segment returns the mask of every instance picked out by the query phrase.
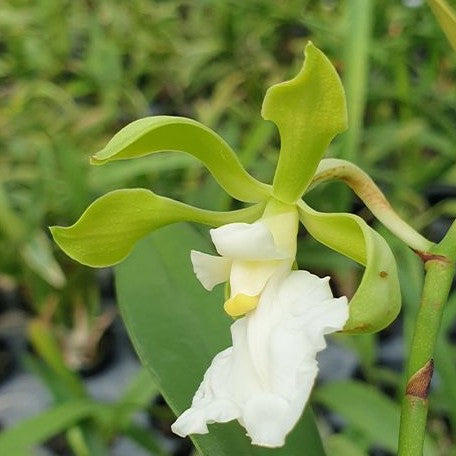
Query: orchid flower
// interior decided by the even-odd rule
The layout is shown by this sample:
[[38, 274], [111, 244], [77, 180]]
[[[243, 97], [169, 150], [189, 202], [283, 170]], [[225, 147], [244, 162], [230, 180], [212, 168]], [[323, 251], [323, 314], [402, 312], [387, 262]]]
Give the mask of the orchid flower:
[[[116, 190], [95, 200], [72, 227], [52, 227], [53, 238], [69, 256], [84, 264], [100, 267], [116, 264], [128, 256], [137, 241], [156, 229], [175, 222], [187, 221], [212, 225], [211, 236], [219, 256], [193, 251], [190, 256], [196, 275], [207, 290], [226, 281], [228, 294], [223, 310], [236, 320], [231, 326], [232, 345], [213, 358], [189, 409], [191, 396], [182, 401], [175, 386], [164, 384], [162, 390], [179, 416], [172, 429], [180, 435], [207, 433], [207, 423], [237, 420], [243, 425], [254, 444], [272, 447], [283, 445], [287, 434], [298, 420], [309, 397], [317, 372], [316, 353], [325, 348], [324, 335], [336, 331], [347, 333], [366, 333], [378, 331], [392, 322], [400, 310], [400, 295], [396, 264], [389, 246], [381, 236], [356, 215], [341, 213], [321, 213], [305, 204], [306, 193], [320, 183], [333, 178], [347, 182], [381, 222], [415, 249], [426, 250], [430, 243], [417, 233], [405, 230], [400, 220], [370, 178], [354, 165], [343, 160], [321, 159], [331, 140], [347, 128], [345, 96], [338, 74], [323, 53], [310, 43], [306, 48], [305, 64], [296, 78], [269, 88], [263, 103], [262, 116], [276, 124], [282, 140], [277, 167], [272, 185], [260, 182], [247, 173], [228, 144], [213, 131], [191, 119], [163, 116], [145, 118], [132, 123], [115, 135], [105, 148], [92, 157], [92, 163], [100, 165], [116, 160], [136, 158], [162, 151], [183, 151], [202, 161], [220, 185], [234, 198], [245, 203], [253, 203], [240, 210], [225, 212], [203, 210], [163, 197], [144, 189]], [[364, 266], [365, 271], [358, 289], [348, 304], [345, 297], [333, 298], [327, 278], [321, 279], [306, 271], [294, 270], [299, 221], [303, 224], [309, 234], [322, 243]], [[162, 366], [156, 365], [153, 370], [158, 385]]]
[[269, 447], [283, 446], [285, 437], [299, 419], [309, 395], [317, 373], [316, 353], [326, 347], [323, 335], [342, 329], [348, 317], [348, 306], [346, 297], [334, 299], [328, 283], [329, 277], [322, 279], [305, 271], [291, 271], [295, 257], [298, 216], [296, 209], [269, 217], [265, 217], [253, 224], [233, 223], [211, 230], [211, 237], [220, 257], [193, 251], [191, 255], [194, 271], [205, 288], [211, 290], [214, 285], [228, 280], [230, 287], [230, 297], [223, 306], [228, 314], [239, 318], [231, 325], [232, 346], [215, 356], [193, 400], [191, 408], [184, 412], [171, 427], [180, 436], [208, 432], [207, 423], [224, 422], [236, 419], [245, 427], [253, 444]]

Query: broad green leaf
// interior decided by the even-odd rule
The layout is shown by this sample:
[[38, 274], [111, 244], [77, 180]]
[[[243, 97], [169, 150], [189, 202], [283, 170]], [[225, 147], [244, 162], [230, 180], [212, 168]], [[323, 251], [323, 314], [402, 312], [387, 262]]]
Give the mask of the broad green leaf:
[[[193, 396], [215, 354], [231, 345], [229, 327], [232, 321], [223, 311], [223, 287], [218, 287], [210, 294], [198, 283], [192, 271], [190, 259], [190, 250], [195, 249], [208, 252], [211, 248], [208, 242], [188, 225], [176, 225], [159, 230], [140, 242], [126, 261], [116, 267], [116, 283], [118, 300], [122, 315], [134, 345], [143, 363], [149, 370], [155, 383], [174, 412], [179, 414], [189, 407]], [[301, 455], [304, 448], [309, 456], [325, 455], [309, 408], [288, 438], [285, 448], [272, 450], [251, 446], [244, 430], [236, 422], [209, 425], [209, 434], [191, 436], [201, 455], [219, 456], [248, 455], [258, 456], [267, 455], [293, 456]]]
[[[327, 384], [316, 389], [314, 393], [314, 399], [339, 415], [346, 420], [349, 424], [363, 432], [370, 440], [372, 445], [378, 445], [396, 454], [399, 434], [400, 406], [372, 386], [361, 382], [351, 381], [341, 381]], [[435, 446], [431, 440], [426, 438], [424, 456], [430, 456], [436, 454]]]
[[440, 25], [447, 38], [454, 50], [456, 50], [456, 13], [454, 9], [450, 6], [446, 0], [428, 0], [429, 6], [430, 6]]
[[370, 333], [378, 331], [386, 327], [395, 319], [399, 312], [401, 303], [401, 296], [396, 264], [391, 250], [385, 240], [359, 217], [352, 214], [338, 213], [321, 213], [314, 210], [301, 201], [298, 206], [301, 221], [310, 234], [321, 243], [365, 266], [365, 271], [359, 287], [350, 302], [350, 315], [343, 331], [350, 333]]
[[75, 224], [69, 227], [51, 227], [51, 231], [55, 241], [70, 257], [83, 264], [94, 267], [103, 267], [115, 264], [123, 260], [130, 252], [136, 242], [150, 232], [166, 225], [183, 221], [191, 221], [214, 226], [240, 221], [247, 222], [252, 222], [260, 217], [265, 205], [260, 204], [236, 211], [224, 212], [215, 212], [192, 207], [174, 200], [159, 196], [146, 189], [124, 189], [111, 192], [101, 197], [90, 205]]
[[94, 155], [91, 160], [91, 164], [103, 164], [115, 160], [136, 158], [162, 151], [178, 151], [187, 153], [202, 161], [217, 181], [232, 197], [245, 202], [257, 202], [265, 200], [270, 193], [269, 186], [256, 180], [245, 171], [236, 155], [227, 143], [219, 136], [207, 127], [194, 120], [180, 117], [161, 116], [140, 119], [128, 125], [118, 132], [109, 142], [106, 147]]
[[301, 71], [294, 79], [275, 85], [268, 90], [264, 99], [262, 110], [262, 115], [264, 119], [273, 121], [278, 128], [281, 140], [281, 148], [273, 185], [273, 195], [283, 202], [292, 203], [300, 198], [309, 184], [320, 160], [329, 144], [336, 134], [343, 132], [347, 127], [347, 115], [344, 91], [338, 75], [331, 63], [324, 54], [310, 42], [305, 49], [305, 61]]
[[25, 454], [31, 454], [30, 451], [33, 446], [42, 443], [51, 437], [71, 427], [80, 421], [89, 417], [93, 417], [97, 418], [99, 414], [104, 414], [107, 407], [84, 399], [67, 402], [31, 418], [22, 421], [17, 425], [9, 429], [3, 431], [0, 436], [0, 454], [15, 456]]

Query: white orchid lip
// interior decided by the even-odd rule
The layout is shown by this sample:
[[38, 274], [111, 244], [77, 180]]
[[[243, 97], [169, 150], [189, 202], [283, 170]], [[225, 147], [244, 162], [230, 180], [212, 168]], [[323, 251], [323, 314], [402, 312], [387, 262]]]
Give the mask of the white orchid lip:
[[180, 416], [172, 426], [172, 431], [181, 436], [196, 433], [208, 433], [207, 424], [237, 420], [245, 429], [253, 444], [272, 448], [283, 446], [287, 435], [300, 417], [310, 394], [318, 369], [316, 354], [326, 346], [324, 335], [342, 329], [348, 317], [347, 298], [333, 298], [327, 278], [320, 279], [306, 271], [291, 271], [295, 257], [298, 221], [296, 209], [287, 210], [266, 217], [252, 224], [234, 223], [211, 230], [211, 236], [219, 256], [192, 251], [191, 258], [195, 273], [205, 288], [210, 290], [219, 283], [230, 282], [230, 296], [224, 306], [227, 313], [238, 318], [231, 326], [232, 345], [215, 356], [194, 396], [191, 407]]
[[291, 271], [285, 275], [279, 272], [270, 279], [263, 291], [257, 308], [232, 324], [231, 331], [233, 344], [215, 357], [193, 399], [191, 407], [180, 416], [172, 426], [172, 430], [179, 435], [185, 436], [191, 433], [208, 433], [207, 424], [215, 422], [224, 422], [236, 419], [244, 426], [253, 444], [269, 447], [279, 447], [283, 445], [286, 437], [298, 420], [308, 399], [318, 370], [316, 354], [326, 346], [324, 335], [342, 329], [348, 317], [347, 298], [333, 298], [327, 279], [321, 279], [306, 271]]

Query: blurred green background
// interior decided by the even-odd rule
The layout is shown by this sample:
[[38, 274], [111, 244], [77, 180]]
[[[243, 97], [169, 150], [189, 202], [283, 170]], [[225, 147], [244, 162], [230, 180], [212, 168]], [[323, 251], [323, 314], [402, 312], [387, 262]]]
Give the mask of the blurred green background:
[[[106, 405], [92, 399], [82, 378], [102, 363], [115, 317], [110, 271], [92, 271], [71, 261], [49, 241], [48, 225], [71, 225], [91, 201], [105, 192], [122, 187], [142, 187], [204, 208], [224, 210], [237, 207], [197, 162], [184, 155], [160, 156], [90, 168], [89, 156], [101, 148], [117, 130], [137, 118], [160, 114], [192, 117], [214, 129], [234, 147], [245, 167], [258, 178], [270, 183], [277, 159], [278, 135], [273, 125], [260, 119], [261, 102], [268, 86], [292, 77], [300, 67], [305, 44], [311, 40], [326, 53], [342, 77], [348, 95], [350, 130], [336, 139], [326, 155], [352, 160], [372, 176], [404, 219], [433, 240], [439, 240], [456, 211], [456, 54], [450, 47], [426, 3], [418, 0], [347, 0], [343, 1], [217, 0], [186, 1], [174, 0], [66, 0], [5, 1], [0, 8], [0, 382], [13, 382], [16, 370], [25, 369], [43, 382], [53, 398], [67, 421], [45, 415], [35, 434], [35, 444], [63, 432], [66, 440], [61, 454], [104, 454], [118, 435], [126, 435], [146, 451], [157, 454], [189, 454], [189, 443], [169, 443], [170, 412], [163, 406], [145, 372], [138, 373], [115, 403]], [[394, 454], [397, 429], [384, 422], [398, 419], [399, 400], [403, 385], [402, 369], [422, 285], [422, 266], [416, 257], [379, 225], [398, 259], [403, 291], [404, 309], [399, 321], [379, 335], [348, 338], [335, 337], [333, 343], [354, 356], [356, 366], [342, 380], [329, 372], [315, 391], [314, 400], [319, 425], [331, 455], [355, 454], [353, 444], [363, 454]], [[444, 320], [444, 328], [436, 356], [436, 374], [432, 389], [429, 433], [436, 455], [456, 454], [456, 325], [456, 296], [453, 292]], [[352, 263], [318, 245], [301, 232], [299, 266], [334, 277], [335, 293], [353, 295], [361, 271]], [[321, 211], [350, 210], [375, 223], [361, 203], [338, 182], [314, 190], [307, 200]], [[137, 425], [132, 418], [137, 410], [148, 410], [152, 429]], [[367, 413], [372, 406], [379, 412], [373, 415]], [[17, 337], [26, 341], [18, 348]]]

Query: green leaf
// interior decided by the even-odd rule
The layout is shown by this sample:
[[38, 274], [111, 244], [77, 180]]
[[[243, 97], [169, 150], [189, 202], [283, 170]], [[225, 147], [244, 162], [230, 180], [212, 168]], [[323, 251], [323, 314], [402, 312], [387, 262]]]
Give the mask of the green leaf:
[[70, 257], [83, 264], [94, 267], [104, 267], [118, 263], [127, 257], [136, 242], [153, 230], [179, 221], [191, 221], [216, 226], [239, 221], [252, 222], [260, 218], [265, 205], [260, 204], [236, 211], [224, 212], [217, 212], [200, 209], [157, 195], [147, 189], [124, 189], [111, 192], [101, 197], [90, 205], [75, 224], [69, 227], [51, 227], [51, 231], [55, 241]]
[[11, 429], [3, 430], [0, 436], [0, 454], [13, 456], [25, 454], [30, 454], [30, 448], [43, 442], [55, 435], [71, 427], [83, 419], [90, 417], [96, 417], [100, 414], [105, 413], [106, 406], [102, 405], [86, 400], [73, 400], [65, 403], [31, 418], [22, 421]]
[[91, 164], [103, 164], [110, 161], [136, 158], [162, 151], [176, 151], [185, 152], [202, 161], [217, 181], [232, 197], [245, 202], [257, 202], [265, 200], [270, 193], [269, 186], [258, 181], [248, 174], [242, 166], [236, 155], [227, 143], [212, 130], [196, 121], [187, 118], [166, 116], [157, 116], [140, 119], [128, 125], [118, 132], [109, 142], [106, 147], [94, 155], [91, 160]]
[[[229, 325], [233, 322], [223, 311], [223, 287], [217, 287], [211, 294], [204, 290], [193, 274], [190, 259], [190, 248], [209, 252], [211, 248], [207, 241], [187, 224], [168, 227], [154, 233], [139, 243], [130, 257], [116, 268], [117, 295], [122, 315], [134, 345], [143, 363], [150, 371], [154, 381], [175, 413], [181, 413], [190, 406], [192, 398], [212, 359], [217, 353], [230, 345]], [[310, 409], [306, 409], [301, 420], [288, 438], [285, 448], [272, 450], [251, 446], [243, 430], [236, 422], [209, 425], [209, 434], [191, 436], [200, 454], [213, 456], [252, 455], [290, 456], [301, 455], [304, 447], [309, 456], [324, 455]]]
[[448, 4], [446, 0], [428, 0], [429, 5], [437, 19], [441, 27], [447, 38], [454, 50], [456, 50], [456, 14], [452, 7]]
[[386, 327], [395, 319], [399, 312], [401, 304], [401, 296], [396, 264], [391, 250], [385, 240], [359, 217], [352, 214], [338, 213], [321, 213], [314, 210], [301, 201], [298, 205], [300, 219], [310, 234], [321, 243], [365, 266], [365, 271], [359, 287], [350, 302], [350, 316], [344, 328], [345, 333], [370, 333], [378, 331]]
[[[341, 381], [327, 384], [316, 389], [314, 393], [314, 399], [340, 415], [351, 425], [363, 432], [373, 445], [378, 445], [396, 454], [399, 434], [400, 406], [372, 386], [361, 382], [349, 381]], [[436, 454], [435, 447], [432, 441], [428, 438], [425, 444], [425, 455], [430, 456]]]
[[347, 115], [344, 91], [338, 75], [331, 63], [324, 54], [310, 42], [305, 49], [305, 61], [301, 71], [294, 79], [275, 85], [268, 90], [264, 99], [262, 110], [262, 115], [264, 119], [273, 121], [277, 125], [281, 140], [281, 148], [273, 185], [273, 195], [283, 202], [292, 203], [300, 198], [309, 184], [320, 160], [329, 144], [336, 134], [344, 131], [347, 127]]

